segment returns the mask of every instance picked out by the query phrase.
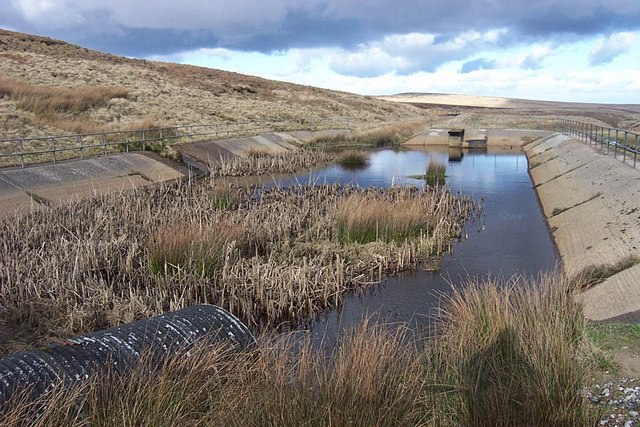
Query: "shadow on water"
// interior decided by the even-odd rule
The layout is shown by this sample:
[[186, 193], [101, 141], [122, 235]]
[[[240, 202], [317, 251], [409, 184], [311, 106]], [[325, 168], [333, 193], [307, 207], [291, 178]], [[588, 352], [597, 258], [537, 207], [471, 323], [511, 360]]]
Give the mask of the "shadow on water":
[[509, 278], [517, 274], [532, 276], [554, 269], [556, 265], [556, 253], [528, 173], [527, 157], [521, 151], [495, 152], [480, 152], [450, 153], [445, 150], [413, 151], [382, 150], [371, 154], [369, 167], [358, 170], [347, 170], [336, 164], [292, 178], [274, 180], [282, 186], [297, 182], [322, 184], [336, 182], [361, 186], [388, 187], [392, 185], [423, 185], [424, 181], [416, 177], [425, 174], [425, 167], [431, 159], [446, 163], [446, 182], [451, 191], [469, 195], [484, 205], [483, 214], [479, 219], [465, 226], [462, 239], [454, 247], [453, 253], [443, 256], [440, 272], [408, 271], [386, 279], [382, 285], [361, 291], [345, 299], [342, 307], [322, 313], [311, 331], [316, 336], [333, 341], [344, 330], [360, 324], [363, 318], [369, 316], [387, 322], [409, 323], [412, 327], [421, 328], [428, 326], [441, 302], [442, 295], [470, 280], [479, 280], [489, 277]]

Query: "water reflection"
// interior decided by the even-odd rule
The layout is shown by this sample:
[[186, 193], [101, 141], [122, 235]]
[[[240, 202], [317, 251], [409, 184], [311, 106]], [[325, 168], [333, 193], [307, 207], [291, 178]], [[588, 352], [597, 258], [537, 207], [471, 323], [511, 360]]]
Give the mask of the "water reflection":
[[441, 295], [446, 293], [454, 286], [459, 286], [470, 278], [497, 276], [508, 278], [516, 274], [533, 275], [555, 268], [556, 254], [534, 190], [529, 176], [526, 156], [521, 152], [487, 152], [467, 151], [461, 157], [446, 151], [402, 151], [384, 150], [370, 154], [370, 167], [360, 170], [350, 170], [334, 165], [292, 178], [275, 180], [279, 185], [289, 185], [296, 182], [331, 183], [336, 182], [361, 186], [388, 187], [392, 185], [424, 185], [424, 181], [410, 176], [424, 175], [426, 166], [431, 159], [446, 163], [446, 181], [451, 191], [469, 195], [484, 204], [483, 216], [474, 222], [467, 224], [463, 233], [468, 238], [455, 245], [453, 254], [445, 256], [440, 272], [409, 271], [387, 279], [382, 287], [362, 291], [346, 299], [342, 307], [323, 313], [314, 328], [314, 334], [325, 335], [330, 339], [338, 335], [342, 329], [357, 325], [365, 315], [374, 315], [391, 322], [408, 322], [418, 327], [427, 326], [434, 311], [441, 303]]

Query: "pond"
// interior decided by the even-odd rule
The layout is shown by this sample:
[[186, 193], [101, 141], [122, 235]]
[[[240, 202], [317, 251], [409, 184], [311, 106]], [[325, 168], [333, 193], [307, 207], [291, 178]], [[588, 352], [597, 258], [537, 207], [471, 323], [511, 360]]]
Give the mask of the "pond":
[[446, 184], [452, 192], [459, 192], [472, 197], [484, 206], [482, 216], [466, 225], [460, 242], [455, 243], [453, 253], [444, 256], [440, 270], [435, 272], [421, 271], [409, 271], [387, 278], [384, 283], [372, 289], [366, 289], [346, 298], [342, 307], [323, 313], [312, 328], [314, 335], [322, 335], [330, 339], [339, 335], [343, 329], [358, 325], [364, 317], [371, 316], [378, 321], [408, 323], [415, 327], [427, 326], [441, 303], [441, 295], [472, 280], [481, 280], [488, 277], [510, 278], [515, 275], [535, 276], [555, 268], [557, 259], [555, 249], [528, 172], [528, 160], [522, 151], [491, 152], [471, 151], [449, 157], [449, 152], [440, 150], [408, 151], [383, 150], [370, 153], [370, 166], [359, 170], [348, 170], [338, 165], [333, 165], [288, 178], [273, 179], [273, 183], [286, 186], [295, 183], [333, 183], [350, 184], [365, 187], [388, 187], [392, 185], [424, 185], [424, 181], [413, 177], [425, 174], [426, 165], [432, 159], [446, 163]]

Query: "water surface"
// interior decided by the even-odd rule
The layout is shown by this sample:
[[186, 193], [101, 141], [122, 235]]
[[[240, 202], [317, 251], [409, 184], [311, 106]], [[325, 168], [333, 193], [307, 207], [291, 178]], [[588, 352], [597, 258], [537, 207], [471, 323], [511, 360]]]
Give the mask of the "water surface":
[[453, 253], [443, 257], [441, 269], [437, 272], [409, 271], [386, 279], [382, 286], [361, 291], [345, 299], [343, 306], [322, 314], [314, 327], [314, 334], [326, 335], [330, 339], [339, 335], [342, 330], [359, 324], [363, 317], [370, 315], [388, 322], [406, 322], [419, 327], [428, 325], [436, 308], [440, 305], [442, 294], [462, 285], [470, 279], [480, 280], [489, 276], [507, 278], [517, 274], [535, 276], [555, 268], [556, 253], [528, 172], [527, 157], [520, 151], [496, 152], [466, 152], [458, 161], [449, 161], [449, 153], [445, 151], [404, 151], [385, 150], [371, 153], [369, 167], [361, 170], [347, 170], [338, 165], [333, 165], [291, 178], [276, 179], [277, 184], [286, 185], [293, 183], [333, 183], [350, 184], [365, 187], [388, 187], [392, 185], [424, 185], [423, 181], [410, 177], [425, 174], [426, 165], [432, 159], [446, 163], [446, 184], [452, 192], [459, 192], [472, 197], [484, 205], [482, 216], [472, 223], [468, 223], [463, 231], [464, 238], [454, 246]]

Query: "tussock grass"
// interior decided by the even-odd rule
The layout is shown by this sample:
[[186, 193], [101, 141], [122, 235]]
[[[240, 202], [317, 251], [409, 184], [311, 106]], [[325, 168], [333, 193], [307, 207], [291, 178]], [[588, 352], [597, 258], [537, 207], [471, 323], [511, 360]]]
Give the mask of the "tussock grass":
[[431, 159], [427, 165], [426, 174], [426, 180], [427, 184], [431, 186], [444, 184], [445, 180], [446, 165], [442, 162]]
[[237, 189], [225, 182], [215, 185], [211, 191], [211, 201], [212, 205], [215, 209], [226, 210], [233, 210], [238, 208], [241, 201]]
[[359, 327], [346, 333], [334, 348], [321, 350], [309, 338], [294, 334], [259, 338], [255, 348], [232, 354], [222, 345], [195, 347], [185, 356], [164, 361], [164, 370], [147, 360], [125, 377], [96, 377], [63, 395], [58, 389], [36, 404], [45, 409], [42, 416], [34, 420], [33, 406], [20, 402], [4, 413], [3, 425], [132, 425], [319, 426], [336, 425], [379, 426], [582, 426], [595, 425], [599, 417], [589, 410], [581, 393], [591, 366], [581, 307], [574, 297], [573, 284], [556, 276], [547, 276], [538, 281], [515, 279], [509, 283], [497, 282], [472, 283], [452, 295], [437, 324], [439, 333], [426, 338], [412, 332], [402, 325], [376, 325], [366, 321]]
[[594, 265], [587, 267], [576, 275], [573, 280], [580, 283], [584, 290], [597, 285], [603, 282], [610, 277], [627, 269], [632, 267], [640, 262], [640, 258], [634, 254], [620, 259], [616, 264], [608, 264]]
[[574, 299], [575, 282], [553, 275], [541, 279], [540, 283], [531, 283], [518, 278], [506, 284], [491, 282], [478, 283], [461, 291], [455, 291], [443, 315], [443, 326], [437, 349], [446, 366], [451, 368], [457, 395], [455, 406], [466, 415], [460, 424], [503, 426], [524, 425], [592, 425], [593, 421], [582, 396], [583, 387], [587, 382], [591, 360], [586, 343], [586, 327], [581, 305]]
[[352, 169], [354, 170], [366, 168], [369, 164], [369, 160], [368, 156], [365, 152], [352, 150], [348, 150], [342, 154], [338, 160], [338, 163], [343, 167], [347, 169]]
[[113, 98], [126, 98], [129, 94], [129, 89], [118, 86], [92, 86], [73, 88], [65, 88], [35, 85], [21, 81], [3, 78], [0, 82], [0, 96], [5, 96], [15, 101], [18, 108], [34, 113], [42, 117], [50, 117], [65, 113], [80, 113], [92, 108], [105, 106]]
[[[437, 223], [446, 219], [437, 215], [432, 204], [438, 201], [426, 199], [414, 198], [406, 193], [395, 199], [389, 199], [367, 195], [355, 194], [340, 201], [338, 208], [338, 239], [345, 242], [367, 243], [377, 241], [402, 243], [409, 239], [428, 235], [430, 230], [444, 226]], [[451, 222], [443, 227], [452, 226], [445, 234], [449, 236], [459, 233], [455, 222]]]
[[246, 230], [240, 225], [221, 220], [209, 225], [176, 223], [158, 229], [149, 239], [146, 245], [149, 253], [150, 265], [151, 272], [155, 274], [164, 274], [175, 273], [182, 270], [186, 270], [193, 274], [204, 277], [211, 277], [222, 268], [224, 264], [237, 259], [242, 248]]

